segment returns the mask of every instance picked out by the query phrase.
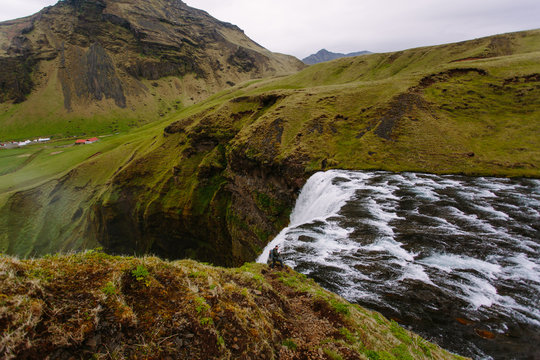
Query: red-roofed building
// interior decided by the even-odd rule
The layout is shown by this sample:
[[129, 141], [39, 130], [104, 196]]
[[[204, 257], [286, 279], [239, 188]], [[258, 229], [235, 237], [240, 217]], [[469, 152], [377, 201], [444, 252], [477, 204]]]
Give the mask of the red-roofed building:
[[76, 140], [75, 144], [77, 145], [84, 144], [91, 144], [99, 140], [97, 137], [93, 137], [93, 138], [86, 139], [82, 139]]

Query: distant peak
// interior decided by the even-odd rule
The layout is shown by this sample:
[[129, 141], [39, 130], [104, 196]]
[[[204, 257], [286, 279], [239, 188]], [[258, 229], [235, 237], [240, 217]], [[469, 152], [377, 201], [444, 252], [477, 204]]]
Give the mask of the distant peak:
[[323, 62], [334, 60], [339, 58], [348, 57], [358, 56], [362, 55], [371, 54], [371, 52], [367, 51], [362, 51], [345, 54], [341, 53], [335, 53], [323, 48], [316, 53], [311, 55], [307, 57], [302, 60], [305, 64], [311, 65]]

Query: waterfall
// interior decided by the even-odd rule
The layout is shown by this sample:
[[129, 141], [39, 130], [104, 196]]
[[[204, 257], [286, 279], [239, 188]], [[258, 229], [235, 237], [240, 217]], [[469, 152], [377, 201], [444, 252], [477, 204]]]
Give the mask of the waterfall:
[[290, 216], [290, 225], [281, 231], [266, 247], [256, 261], [262, 263], [268, 262], [269, 251], [277, 245], [281, 247], [287, 237], [287, 234], [296, 228], [313, 222], [317, 220], [325, 222], [330, 217], [337, 216], [340, 209], [354, 194], [355, 190], [355, 186], [351, 184], [346, 184], [354, 181], [347, 176], [347, 172], [331, 170], [326, 172], [319, 172], [315, 174], [306, 182], [296, 202], [296, 204]]

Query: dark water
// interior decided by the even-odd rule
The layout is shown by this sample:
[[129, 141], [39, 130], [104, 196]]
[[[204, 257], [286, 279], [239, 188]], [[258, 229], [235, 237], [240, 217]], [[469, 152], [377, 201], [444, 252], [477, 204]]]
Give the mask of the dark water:
[[540, 359], [540, 181], [527, 179], [476, 178], [458, 176], [440, 176], [410, 173], [360, 172], [331, 171], [315, 174], [306, 184], [291, 217], [291, 226], [283, 231], [269, 246], [282, 243], [285, 261], [297, 270], [310, 276], [327, 288], [340, 294], [349, 300], [378, 311], [453, 352], [478, 359]]

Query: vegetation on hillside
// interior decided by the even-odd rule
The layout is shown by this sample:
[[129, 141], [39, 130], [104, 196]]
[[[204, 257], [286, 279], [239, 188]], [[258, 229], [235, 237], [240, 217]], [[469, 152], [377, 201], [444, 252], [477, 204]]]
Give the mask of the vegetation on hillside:
[[192, 261], [166, 262], [154, 257], [137, 258], [109, 256], [97, 250], [66, 256], [57, 255], [35, 260], [21, 260], [0, 255], [0, 356], [4, 359], [26, 358], [145, 359], [353, 359], [387, 360], [432, 359], [460, 359], [376, 313], [351, 304], [318, 286], [311, 280], [289, 269], [273, 270], [262, 264], [248, 264], [236, 269], [217, 268]]
[[25, 256], [51, 253], [102, 244], [108, 251], [124, 254], [152, 253], [171, 258], [195, 258], [223, 265], [238, 265], [255, 258], [269, 239], [286, 224], [297, 193], [312, 172], [333, 168], [428, 172], [496, 176], [540, 176], [540, 62], [540, 29], [459, 43], [344, 59], [312, 66], [291, 76], [247, 82], [217, 94], [202, 102], [165, 117], [163, 121], [123, 134], [106, 138], [90, 147], [58, 149], [38, 147], [5, 152], [17, 162], [0, 169], [0, 251]]

